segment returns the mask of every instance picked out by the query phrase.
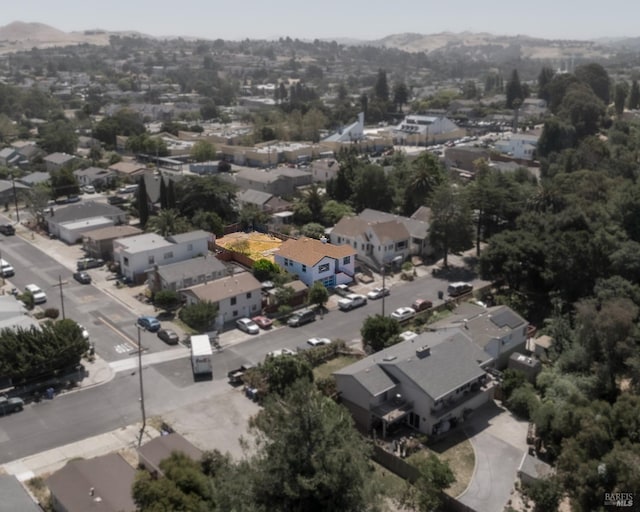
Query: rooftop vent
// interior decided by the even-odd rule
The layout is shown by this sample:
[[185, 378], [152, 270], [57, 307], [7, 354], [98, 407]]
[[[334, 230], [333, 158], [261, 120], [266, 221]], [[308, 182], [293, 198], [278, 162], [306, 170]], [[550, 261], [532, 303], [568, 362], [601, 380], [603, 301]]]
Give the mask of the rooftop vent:
[[398, 357], [394, 355], [392, 356], [387, 356], [383, 358], [383, 361], [388, 362], [393, 361]]
[[320, 239], [320, 241], [324, 244], [326, 244], [328, 241], [328, 239], [324, 236], [323, 235]]
[[416, 355], [420, 358], [426, 357], [430, 355], [431, 348], [427, 345], [423, 346], [422, 346], [417, 349], [416, 350]]

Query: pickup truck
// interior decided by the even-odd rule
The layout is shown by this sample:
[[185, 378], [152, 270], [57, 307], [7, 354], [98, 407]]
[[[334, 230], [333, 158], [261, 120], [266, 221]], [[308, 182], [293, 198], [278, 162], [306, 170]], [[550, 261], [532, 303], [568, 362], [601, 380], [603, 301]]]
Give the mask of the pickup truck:
[[347, 296], [339, 300], [338, 301], [338, 306], [340, 310], [344, 311], [348, 311], [358, 307], [363, 306], [367, 304], [367, 299], [365, 296], [357, 294], [348, 294]]
[[243, 383], [243, 377], [247, 370], [255, 367], [251, 364], [244, 364], [235, 370], [231, 370], [228, 374], [229, 383], [233, 385], [237, 385]]
[[24, 404], [23, 400], [16, 397], [12, 398], [8, 398], [5, 396], [0, 396], [0, 415], [4, 415], [16, 412], [22, 411]]

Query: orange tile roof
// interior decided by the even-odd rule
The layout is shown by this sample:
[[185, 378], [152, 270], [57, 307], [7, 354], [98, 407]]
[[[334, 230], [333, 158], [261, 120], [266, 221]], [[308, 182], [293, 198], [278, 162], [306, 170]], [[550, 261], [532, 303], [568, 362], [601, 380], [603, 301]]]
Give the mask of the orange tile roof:
[[323, 258], [328, 256], [335, 259], [339, 259], [348, 256], [355, 256], [356, 252], [353, 248], [348, 245], [336, 245], [309, 238], [303, 237], [299, 239], [290, 239], [282, 244], [276, 254], [280, 256], [309, 266], [313, 266]]

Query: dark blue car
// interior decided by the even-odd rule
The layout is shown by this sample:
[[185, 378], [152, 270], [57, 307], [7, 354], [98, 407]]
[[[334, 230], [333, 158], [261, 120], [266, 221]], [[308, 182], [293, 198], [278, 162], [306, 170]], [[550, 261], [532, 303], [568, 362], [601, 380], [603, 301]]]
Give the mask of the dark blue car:
[[138, 325], [142, 327], [146, 330], [152, 332], [156, 332], [160, 329], [161, 325], [157, 318], [150, 316], [140, 316], [137, 321]]

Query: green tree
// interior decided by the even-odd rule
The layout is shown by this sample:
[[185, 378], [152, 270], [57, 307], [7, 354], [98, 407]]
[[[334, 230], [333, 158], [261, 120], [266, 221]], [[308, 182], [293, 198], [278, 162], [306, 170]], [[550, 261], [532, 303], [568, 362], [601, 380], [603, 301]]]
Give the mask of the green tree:
[[390, 211], [393, 205], [393, 191], [389, 181], [384, 171], [380, 166], [372, 164], [368, 164], [358, 172], [354, 185], [354, 195], [353, 199], [355, 208], [359, 210], [370, 208], [387, 212]]
[[192, 223], [194, 227], [213, 233], [219, 237], [224, 235], [224, 226], [221, 218], [214, 212], [199, 210], [192, 216]]
[[399, 82], [394, 85], [393, 90], [393, 102], [398, 112], [402, 112], [403, 106], [408, 103], [409, 97], [409, 90], [407, 86], [404, 82]]
[[608, 74], [606, 70], [601, 64], [595, 63], [588, 63], [576, 67], [574, 73], [575, 77], [588, 86], [604, 105], [608, 106], [610, 102], [610, 86], [611, 82]]
[[428, 198], [440, 184], [445, 181], [446, 175], [440, 162], [437, 156], [426, 151], [417, 158], [412, 163], [408, 182], [405, 186], [404, 200], [404, 212], [408, 215], [412, 214], [417, 208], [426, 204]]
[[146, 131], [145, 127], [138, 113], [129, 109], [121, 109], [112, 116], [106, 116], [97, 124], [94, 130], [94, 136], [99, 140], [105, 144], [108, 149], [114, 149], [116, 145], [116, 136], [120, 135], [125, 136], [139, 135]]
[[262, 258], [255, 261], [253, 265], [253, 273], [257, 280], [262, 282], [267, 281], [273, 279], [274, 275], [279, 274], [279, 268], [276, 264], [269, 260], [264, 258]]
[[307, 361], [300, 357], [285, 354], [277, 357], [268, 357], [263, 364], [261, 368], [267, 382], [269, 391], [284, 397], [287, 390], [298, 380], [303, 379], [309, 382], [313, 382], [313, 372], [311, 367]]
[[75, 195], [79, 193], [80, 189], [76, 178], [70, 167], [65, 167], [61, 169], [50, 172], [50, 186], [54, 198], [65, 196]]
[[374, 89], [374, 95], [376, 99], [385, 102], [389, 102], [389, 88], [387, 80], [387, 72], [379, 68]]
[[253, 501], [259, 510], [326, 511], [356, 512], [369, 509], [376, 501], [376, 491], [372, 485], [368, 457], [371, 449], [353, 427], [351, 416], [344, 408], [320, 393], [305, 379], [300, 379], [293, 384], [283, 400], [275, 396], [267, 400], [263, 411], [259, 413], [253, 423], [261, 439], [258, 455], [255, 460], [255, 480], [250, 489]]
[[312, 222], [313, 223], [308, 223], [302, 226], [301, 231], [302, 235], [310, 238], [319, 239], [324, 236], [325, 228], [320, 224]]
[[433, 246], [442, 253], [444, 266], [448, 267], [448, 252], [458, 252], [469, 248], [472, 244], [471, 215], [466, 203], [461, 193], [454, 188], [450, 183], [442, 183], [434, 192], [431, 201], [431, 209], [432, 213], [430, 233], [430, 240]]
[[519, 77], [517, 70], [513, 69], [510, 79], [507, 83], [506, 88], [506, 107], [509, 109], [515, 109], [522, 105], [524, 98], [524, 93]]
[[537, 147], [537, 152], [539, 157], [546, 157], [555, 152], [559, 152], [565, 149], [571, 148], [576, 145], [577, 136], [575, 127], [566, 121], [556, 117], [545, 121], [542, 133], [539, 139]]
[[[174, 198], [179, 207], [180, 212], [185, 218], [190, 218], [199, 210], [215, 212], [224, 222], [234, 221], [236, 217], [236, 204], [235, 197], [236, 187], [216, 176], [187, 176], [178, 183]], [[172, 180], [168, 185], [168, 204], [171, 209], [171, 194]]]
[[538, 76], [538, 98], [545, 100], [548, 104], [550, 101], [549, 85], [553, 79], [555, 73], [553, 69], [549, 67], [544, 66], [541, 70]]
[[184, 306], [179, 313], [179, 318], [189, 326], [199, 332], [204, 332], [208, 331], [212, 328], [218, 312], [217, 304], [207, 301], [201, 301], [196, 303]]
[[379, 351], [400, 341], [399, 335], [400, 333], [400, 324], [394, 319], [390, 317], [377, 314], [366, 318], [360, 331], [364, 345], [368, 345], [375, 352]]
[[40, 146], [48, 153], [60, 152], [70, 154], [74, 154], [76, 150], [78, 141], [78, 137], [75, 130], [75, 126], [66, 118], [59, 118], [38, 128]]
[[463, 95], [464, 99], [472, 100], [477, 98], [478, 94], [475, 80], [467, 80], [463, 86]]
[[238, 219], [244, 230], [253, 230], [265, 225], [269, 219], [269, 215], [258, 206], [250, 203], [244, 203], [241, 208], [238, 217]]
[[637, 80], [633, 80], [632, 82], [628, 100], [628, 109], [636, 109], [640, 108], [640, 87]]
[[280, 305], [289, 305], [295, 294], [295, 290], [290, 286], [278, 286], [275, 291], [276, 302]]
[[354, 211], [349, 205], [333, 200], [329, 200], [324, 205], [322, 209], [322, 218], [325, 225], [332, 226], [336, 224], [342, 217], [354, 215]]
[[616, 83], [614, 91], [614, 106], [616, 114], [619, 118], [622, 116], [629, 91], [629, 85], [625, 80], [620, 82]]
[[309, 303], [319, 307], [323, 308], [329, 298], [328, 292], [325, 286], [319, 281], [315, 281], [309, 290], [307, 299]]
[[437, 509], [441, 504], [441, 495], [443, 491], [454, 483], [456, 479], [449, 465], [446, 461], [441, 461], [435, 454], [429, 454], [428, 457], [421, 459], [415, 463], [419, 472], [417, 480], [412, 484], [408, 484], [406, 492], [402, 497], [401, 501], [404, 506], [420, 512], [429, 512]]
[[557, 510], [562, 494], [562, 489], [559, 483], [555, 477], [540, 480], [536, 480], [531, 484], [523, 486], [523, 490], [527, 497], [532, 500], [535, 504], [533, 512], [545, 512]]
[[198, 140], [194, 145], [191, 150], [191, 155], [193, 159], [197, 162], [205, 162], [215, 160], [217, 154], [215, 146], [211, 143], [205, 140]]
[[138, 187], [136, 195], [136, 201], [140, 226], [144, 229], [146, 225], [149, 218], [150, 211], [149, 204], [149, 200], [146, 187], [146, 182], [143, 176], [138, 181]]
[[165, 210], [162, 210], [156, 215], [149, 217], [146, 226], [147, 231], [153, 232], [165, 237], [176, 234], [184, 233], [190, 230], [191, 226], [186, 218], [180, 215], [179, 211], [172, 209]]
[[154, 306], [167, 311], [174, 309], [180, 304], [180, 297], [178, 293], [174, 290], [160, 290], [154, 294], [153, 298]]

